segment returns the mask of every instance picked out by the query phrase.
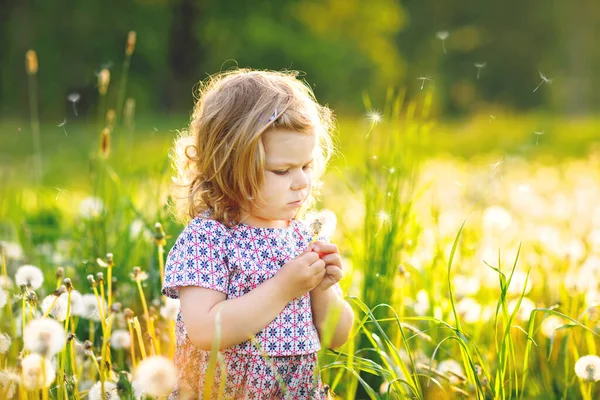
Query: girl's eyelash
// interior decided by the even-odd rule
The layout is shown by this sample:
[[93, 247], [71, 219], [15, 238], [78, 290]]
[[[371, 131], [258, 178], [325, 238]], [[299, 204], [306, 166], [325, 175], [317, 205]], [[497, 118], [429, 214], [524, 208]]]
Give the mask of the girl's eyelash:
[[[288, 170], [275, 170], [271, 172], [273, 172], [278, 175], [285, 175], [289, 172], [289, 168]], [[301, 168], [304, 170], [307, 169], [312, 168], [312, 163], [305, 165]]]

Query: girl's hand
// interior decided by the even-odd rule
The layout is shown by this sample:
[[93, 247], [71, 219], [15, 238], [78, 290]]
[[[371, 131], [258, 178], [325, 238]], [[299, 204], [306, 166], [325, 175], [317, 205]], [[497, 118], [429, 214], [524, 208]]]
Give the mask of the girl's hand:
[[328, 289], [342, 279], [343, 275], [343, 266], [337, 245], [321, 241], [317, 241], [309, 244], [308, 250], [318, 253], [319, 258], [325, 262], [325, 275], [319, 285], [315, 289], [323, 291]]
[[281, 267], [276, 276], [280, 281], [285, 293], [290, 295], [294, 298], [298, 297], [312, 290], [321, 283], [326, 272], [325, 267], [325, 261], [319, 258], [317, 253], [310, 251], [306, 251]]

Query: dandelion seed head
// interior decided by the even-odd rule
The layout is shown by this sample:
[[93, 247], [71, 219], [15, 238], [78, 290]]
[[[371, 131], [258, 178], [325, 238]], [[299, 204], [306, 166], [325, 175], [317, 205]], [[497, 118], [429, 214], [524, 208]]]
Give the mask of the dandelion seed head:
[[588, 355], [580, 357], [575, 366], [575, 372], [577, 376], [586, 381], [592, 382], [596, 382], [600, 380], [600, 357], [593, 355]]
[[160, 309], [160, 313], [163, 318], [172, 320], [176, 320], [179, 310], [180, 304], [180, 300], [171, 298], [165, 297], [165, 304]]
[[19, 243], [14, 242], [0, 241], [0, 248], [3, 253], [8, 260], [13, 260], [17, 261], [22, 259], [24, 255], [23, 250]]
[[555, 330], [559, 328], [564, 325], [563, 321], [561, 318], [554, 315], [551, 315], [544, 319], [541, 325], [541, 330], [544, 336], [550, 338], [554, 334]]
[[11, 339], [9, 335], [5, 333], [0, 333], [0, 354], [4, 354], [7, 352], [10, 347], [11, 343]]
[[65, 292], [58, 297], [53, 294], [47, 296], [43, 299], [41, 304], [42, 310], [45, 314], [49, 309], [49, 315], [50, 315], [59, 321], [64, 321], [66, 318], [68, 301]]
[[320, 221], [321, 225], [319, 228], [318, 235], [326, 237], [331, 237], [334, 233], [336, 229], [337, 223], [337, 218], [336, 214], [332, 211], [327, 209], [321, 210], [308, 212], [305, 217], [306, 222], [312, 225], [313, 221]]
[[121, 329], [117, 329], [112, 332], [110, 338], [111, 348], [116, 349], [128, 349], [131, 344], [131, 338], [130, 334], [128, 330]]
[[[82, 297], [82, 308], [83, 306], [81, 317], [95, 321], [100, 321], [100, 314], [98, 308], [98, 302], [96, 296], [93, 294], [84, 294]], [[104, 305], [106, 308], [106, 301], [104, 301]]]
[[36, 290], [42, 286], [44, 279], [43, 273], [39, 268], [32, 265], [24, 265], [19, 267], [15, 275], [15, 281], [18, 286], [24, 285], [31, 289]]
[[18, 381], [19, 383], [19, 375], [14, 370], [8, 369], [0, 371], [0, 390], [4, 391], [7, 399], [11, 399], [15, 397], [17, 386]]
[[449, 377], [450, 382], [456, 383], [460, 380], [454, 375], [464, 376], [463, 366], [455, 360], [451, 359], [447, 359], [440, 362], [437, 367], [437, 370], [443, 374]]
[[23, 339], [25, 349], [35, 353], [47, 356], [52, 356], [60, 352], [64, 347], [66, 343], [66, 334], [62, 325], [55, 320], [48, 318], [41, 318], [30, 321], [25, 328]]
[[474, 66], [477, 68], [485, 68], [486, 66], [486, 62], [481, 62], [479, 63], [474, 63]]
[[161, 356], [152, 356], [142, 361], [135, 370], [134, 379], [142, 389], [144, 394], [152, 396], [167, 396], [171, 391], [177, 380], [177, 372], [175, 367], [171, 361], [165, 357]]
[[[27, 390], [35, 390], [49, 387], [55, 379], [56, 374], [53, 366], [48, 358], [44, 358], [38, 354], [33, 353], [25, 357], [21, 361], [21, 366], [22, 370], [21, 375], [22, 383]], [[45, 364], [42, 366], [42, 362]]]
[[483, 230], [487, 232], [494, 231], [505, 231], [511, 226], [513, 222], [513, 218], [511, 214], [508, 210], [501, 206], [494, 205], [486, 208], [483, 214], [482, 219]]
[[[517, 314], [517, 319], [525, 322], [530, 320], [531, 313], [536, 307], [535, 303], [530, 299], [526, 297], [523, 297]], [[516, 307], [518, 303], [518, 299], [514, 299], [508, 303], [508, 311], [512, 314]]]
[[101, 383], [102, 382], [98, 381], [91, 387], [88, 393], [88, 400], [120, 400], [118, 393], [117, 386], [115, 383], [108, 381], [104, 381], [104, 396], [102, 396], [102, 390]]
[[474, 324], [480, 321], [481, 317], [482, 307], [477, 301], [469, 297], [465, 297], [459, 301], [456, 305], [456, 309], [458, 313], [465, 322], [470, 324]]

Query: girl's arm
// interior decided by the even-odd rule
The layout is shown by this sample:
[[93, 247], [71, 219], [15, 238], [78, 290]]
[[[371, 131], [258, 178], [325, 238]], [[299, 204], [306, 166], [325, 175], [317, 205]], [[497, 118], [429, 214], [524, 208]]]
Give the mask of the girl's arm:
[[284, 308], [293, 299], [315, 288], [321, 281], [325, 273], [325, 263], [313, 252], [307, 252], [284, 265], [273, 278], [266, 281], [245, 295], [232, 299], [226, 299], [226, 294], [215, 290], [192, 286], [179, 287], [179, 294], [181, 305], [181, 311], [187, 333], [192, 343], [202, 350], [210, 350], [215, 339], [217, 313], [220, 313], [220, 338], [219, 349], [225, 349], [246, 341], [266, 327]]
[[323, 290], [318, 287], [311, 292], [311, 304], [313, 316], [313, 320], [321, 340], [323, 342], [323, 334], [329, 329], [334, 329], [329, 343], [323, 343], [330, 348], [336, 348], [341, 346], [347, 342], [354, 322], [354, 314], [350, 305], [338, 294], [333, 286]]

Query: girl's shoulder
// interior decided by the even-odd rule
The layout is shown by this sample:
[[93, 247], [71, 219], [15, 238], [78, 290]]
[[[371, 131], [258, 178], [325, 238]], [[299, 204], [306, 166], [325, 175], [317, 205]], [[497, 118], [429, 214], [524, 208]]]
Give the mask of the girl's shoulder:
[[210, 218], [199, 216], [201, 217], [196, 217], [190, 221], [180, 234], [175, 245], [185, 243], [192, 244], [195, 242], [202, 242], [221, 243], [229, 237], [229, 233], [227, 227], [220, 222]]

